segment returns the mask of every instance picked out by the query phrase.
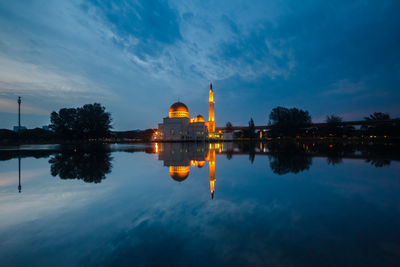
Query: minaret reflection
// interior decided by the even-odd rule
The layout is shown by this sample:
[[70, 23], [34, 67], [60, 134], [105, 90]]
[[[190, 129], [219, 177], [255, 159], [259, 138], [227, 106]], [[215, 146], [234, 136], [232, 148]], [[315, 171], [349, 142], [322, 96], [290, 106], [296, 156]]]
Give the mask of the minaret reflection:
[[[212, 200], [214, 198], [215, 184], [215, 157], [216, 149], [215, 145], [217, 144], [209, 144], [209, 149], [207, 157], [207, 161], [209, 162], [209, 172], [210, 190]], [[219, 145], [218, 143], [217, 145]]]
[[154, 148], [155, 153], [159, 153], [159, 160], [163, 160], [164, 166], [169, 166], [169, 172], [172, 179], [179, 182], [186, 180], [190, 172], [190, 166], [202, 168], [207, 160], [209, 164], [209, 177], [211, 198], [214, 199], [215, 185], [215, 172], [216, 150], [221, 149], [222, 145], [218, 144], [196, 143], [155, 143]]

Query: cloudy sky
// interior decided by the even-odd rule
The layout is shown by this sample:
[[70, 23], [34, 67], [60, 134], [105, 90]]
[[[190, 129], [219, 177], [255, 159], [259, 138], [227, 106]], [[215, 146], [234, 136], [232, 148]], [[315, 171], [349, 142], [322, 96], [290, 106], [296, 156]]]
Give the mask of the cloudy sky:
[[215, 93], [217, 125], [223, 125], [229, 120], [235, 125], [245, 125], [252, 116], [257, 125], [267, 123], [269, 112], [275, 106], [297, 107], [308, 110], [314, 121], [323, 121], [327, 114], [338, 114], [346, 120], [359, 119], [374, 111], [389, 112], [393, 117], [400, 116], [400, 1], [356, 1], [281, 0], [273, 1], [160, 1], [154, 0], [132, 1], [83, 1], [79, 0], [59, 1], [18, 1], [0, 0], [0, 128], [11, 128], [17, 121], [17, 96], [22, 96], [22, 124], [30, 128], [49, 124], [49, 112], [65, 107], [76, 107], [87, 103], [100, 102], [112, 113], [115, 130], [141, 129], [155, 127], [168, 113], [169, 106], [179, 99], [189, 107], [191, 116], [199, 114], [207, 115], [208, 86], [212, 80]]

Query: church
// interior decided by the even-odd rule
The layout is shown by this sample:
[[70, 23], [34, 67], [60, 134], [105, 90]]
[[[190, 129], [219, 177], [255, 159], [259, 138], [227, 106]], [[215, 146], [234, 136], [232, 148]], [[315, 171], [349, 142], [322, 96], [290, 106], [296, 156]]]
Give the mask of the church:
[[211, 139], [219, 139], [222, 137], [222, 133], [216, 133], [215, 130], [214, 103], [212, 83], [210, 84], [209, 95], [209, 112], [208, 121], [206, 122], [203, 116], [199, 115], [193, 118], [189, 118], [189, 108], [183, 103], [178, 101], [172, 105], [169, 110], [169, 116], [163, 119], [163, 123], [158, 124], [158, 132], [156, 133], [155, 140], [162, 141], [205, 141]]

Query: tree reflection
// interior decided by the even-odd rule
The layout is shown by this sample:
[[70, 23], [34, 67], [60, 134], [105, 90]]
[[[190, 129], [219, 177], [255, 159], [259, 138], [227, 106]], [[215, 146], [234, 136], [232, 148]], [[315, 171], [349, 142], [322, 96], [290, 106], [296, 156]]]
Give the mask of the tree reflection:
[[270, 152], [269, 157], [270, 163], [270, 167], [274, 173], [281, 175], [289, 173], [298, 173], [309, 169], [312, 163], [312, 157], [308, 154], [302, 149], [294, 143], [288, 143], [286, 144], [270, 144], [268, 148]]
[[249, 155], [249, 159], [252, 164], [253, 164], [255, 157], [255, 150], [256, 142], [254, 142], [254, 140], [249, 141], [251, 142], [244, 142], [238, 143], [238, 147], [241, 153], [247, 154]]
[[381, 158], [375, 158], [373, 159], [366, 159], [365, 161], [376, 167], [382, 167], [390, 165], [391, 161], [387, 159]]
[[98, 150], [82, 151], [76, 150], [70, 151], [64, 151], [59, 154], [52, 157], [49, 161], [51, 165], [51, 176], [58, 176], [62, 179], [80, 179], [88, 183], [99, 183], [106, 178], [106, 174], [110, 173], [112, 168], [110, 152], [103, 150]]

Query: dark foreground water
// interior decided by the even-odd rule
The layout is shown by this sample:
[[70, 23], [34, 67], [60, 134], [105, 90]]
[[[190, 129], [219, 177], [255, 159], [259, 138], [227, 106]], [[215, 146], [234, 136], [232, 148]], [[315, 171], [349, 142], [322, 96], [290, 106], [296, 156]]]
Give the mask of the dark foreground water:
[[291, 144], [287, 145], [261, 144], [150, 144], [146, 145], [118, 145], [95, 147], [26, 146], [0, 150], [0, 266], [113, 266], [117, 265], [140, 266], [242, 266], [246, 265], [293, 266], [400, 266], [400, 164], [396, 150], [390, 147], [358, 146], [338, 144]]

